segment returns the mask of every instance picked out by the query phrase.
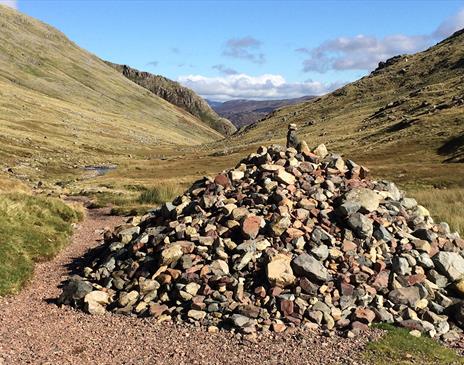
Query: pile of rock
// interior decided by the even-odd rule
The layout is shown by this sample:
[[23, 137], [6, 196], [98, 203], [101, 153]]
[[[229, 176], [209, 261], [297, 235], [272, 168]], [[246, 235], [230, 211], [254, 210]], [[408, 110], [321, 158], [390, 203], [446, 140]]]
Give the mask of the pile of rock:
[[375, 322], [395, 323], [417, 334], [423, 332], [450, 340], [458, 338], [464, 325], [464, 242], [457, 233], [451, 233], [446, 223], [435, 224], [426, 209], [404, 195], [392, 182], [369, 180], [367, 169], [328, 151], [323, 144], [311, 151], [304, 142], [297, 149], [277, 146], [263, 147], [240, 162], [236, 168], [196, 182], [185, 194], [146, 215], [138, 225], [127, 224], [106, 235], [104, 250], [83, 272], [81, 277], [71, 278], [59, 300], [96, 314], [110, 311], [120, 314], [155, 317], [161, 320], [184, 321], [207, 326], [212, 332], [226, 327], [246, 334], [269, 329], [280, 332], [291, 326], [337, 330], [353, 335]]

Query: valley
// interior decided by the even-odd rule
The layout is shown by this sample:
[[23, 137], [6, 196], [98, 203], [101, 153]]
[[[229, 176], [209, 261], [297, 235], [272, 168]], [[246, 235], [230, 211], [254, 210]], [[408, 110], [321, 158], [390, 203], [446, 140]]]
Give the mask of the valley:
[[[295, 123], [299, 139], [307, 143], [308, 150], [305, 155], [299, 145], [294, 152], [260, 154], [267, 164], [291, 168], [310, 162], [315, 165], [305, 173], [327, 180], [335, 163], [342, 159], [347, 167], [353, 161], [368, 168], [373, 179], [391, 181], [428, 210], [435, 222], [448, 222], [451, 231], [464, 236], [464, 30], [460, 30], [424, 51], [392, 57], [366, 76], [324, 95], [281, 100], [233, 100], [222, 103], [209, 102], [174, 80], [128, 66], [105, 61], [75, 44], [56, 28], [0, 4], [0, 251], [0, 318], [11, 327], [22, 325], [15, 308], [30, 322], [17, 332], [0, 330], [0, 363], [62, 361], [58, 351], [49, 358], [45, 350], [56, 345], [56, 338], [41, 336], [39, 313], [48, 313], [57, 324], [58, 332], [66, 338], [64, 351], [70, 363], [91, 363], [101, 352], [109, 356], [99, 363], [111, 363], [125, 356], [119, 349], [113, 358], [101, 347], [88, 348], [90, 342], [80, 339], [75, 343], [66, 336], [68, 322], [73, 338], [83, 338], [91, 332], [91, 340], [112, 347], [103, 328], [108, 322], [117, 335], [114, 341], [120, 349], [129, 342], [133, 364], [158, 361], [214, 363], [214, 348], [225, 348], [216, 360], [252, 363], [251, 352], [275, 363], [290, 359], [302, 364], [302, 356], [316, 362], [381, 364], [384, 356], [390, 363], [461, 364], [464, 341], [436, 342], [425, 335], [408, 341], [410, 331], [372, 323], [368, 337], [337, 338], [334, 332], [321, 327], [321, 333], [303, 330], [280, 317], [271, 325], [285, 323], [283, 333], [267, 332], [267, 320], [283, 308], [270, 310], [258, 326], [265, 334], [260, 347], [253, 333], [216, 331], [213, 315], [208, 314], [208, 326], [199, 325], [203, 318], [180, 322], [161, 316], [159, 321], [105, 313], [96, 319], [66, 305], [62, 307], [55, 304], [65, 278], [82, 272], [83, 267], [69, 268], [90, 249], [104, 243], [103, 235], [113, 234], [111, 244], [122, 242], [117, 226], [124, 223], [126, 228], [146, 228], [140, 218], [193, 189], [192, 184], [208, 175], [205, 185], [194, 185], [199, 190], [208, 192], [220, 172], [234, 168], [247, 176], [236, 180], [233, 195], [226, 182], [219, 192], [228, 198], [215, 209], [204, 205], [193, 219], [203, 234], [221, 240], [236, 239], [235, 226], [243, 227], [242, 217], [222, 223], [225, 205], [239, 205], [253, 211], [265, 203], [248, 202], [257, 196], [269, 198], [261, 213], [269, 221], [300, 203], [302, 180], [287, 191], [287, 182], [278, 188], [295, 201], [275, 205], [264, 181], [275, 177], [254, 154], [276, 144], [285, 146], [288, 124]], [[167, 263], [161, 285], [182, 286], [210, 247], [180, 253], [193, 258], [179, 269], [178, 259]], [[176, 218], [162, 216], [162, 224], [173, 229], [162, 244], [172, 244], [169, 240], [196, 241], [195, 235], [182, 231], [182, 225], [193, 226], [182, 210]], [[407, 212], [392, 224], [394, 213], [381, 211], [365, 213], [375, 224], [382, 221], [389, 230], [410, 218]], [[231, 263], [230, 272], [238, 276], [235, 247], [210, 255]], [[134, 248], [134, 267], [144, 267], [144, 257], [154, 253]], [[319, 206], [335, 210], [337, 190], [332, 190]], [[171, 308], [168, 316], [187, 315], [176, 300], [165, 300]], [[228, 229], [213, 234], [202, 226], [207, 218], [210, 225], [221, 224]], [[322, 295], [328, 290], [332, 296], [327, 302], [338, 300], [332, 284], [316, 288]], [[405, 320], [415, 320], [422, 309], [410, 304]], [[154, 336], [161, 351], [151, 354], [146, 334]], [[330, 161], [324, 156], [314, 157], [316, 147], [323, 145], [330, 151]], [[410, 263], [408, 275], [425, 275], [422, 268]], [[271, 233], [262, 227], [261, 233], [277, 243], [281, 233]], [[444, 235], [438, 239], [452, 241], [456, 253], [462, 240]], [[331, 349], [329, 359], [320, 351], [312, 351], [310, 344]], [[282, 295], [293, 303], [299, 292], [293, 288]], [[346, 227], [331, 230], [338, 244], [347, 240], [339, 235]], [[261, 287], [257, 283], [245, 297], [260, 300], [256, 297]], [[325, 229], [331, 225], [316, 215], [313, 223]], [[208, 288], [207, 274], [193, 280]], [[195, 194], [175, 206], [201, 200]], [[373, 263], [364, 261], [368, 275], [374, 275]], [[128, 293], [141, 285], [125, 282]], [[106, 284], [94, 278], [94, 291]], [[429, 221], [422, 222], [432, 232], [438, 231]], [[196, 348], [204, 348], [205, 356], [199, 359]], [[196, 303], [194, 310], [206, 311], [204, 306]], [[169, 348], [168, 340], [179, 345], [178, 349]], [[395, 276], [394, 287], [405, 284]], [[50, 319], [45, 324], [53, 332], [54, 325]], [[236, 242], [256, 239], [245, 235]], [[255, 257], [246, 268], [261, 262]], [[118, 263], [121, 272], [131, 265]], [[14, 355], [2, 358], [6, 349]], [[357, 254], [372, 258], [361, 249]], [[330, 268], [336, 260], [323, 264]], [[347, 177], [351, 172], [340, 168]], [[126, 244], [135, 242], [135, 235]]]

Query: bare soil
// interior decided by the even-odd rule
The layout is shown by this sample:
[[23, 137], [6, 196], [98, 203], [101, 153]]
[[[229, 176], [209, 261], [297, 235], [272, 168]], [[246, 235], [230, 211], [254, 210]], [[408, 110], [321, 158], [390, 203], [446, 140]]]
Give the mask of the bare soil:
[[354, 339], [327, 337], [315, 332], [292, 329], [280, 334], [270, 333], [260, 334], [255, 341], [245, 340], [230, 332], [208, 333], [206, 329], [187, 325], [178, 325], [170, 323], [158, 323], [152, 319], [142, 319], [108, 314], [101, 316], [92, 316], [69, 307], [59, 307], [55, 302], [61, 291], [60, 285], [70, 273], [70, 265], [92, 248], [101, 244], [103, 228], [111, 228], [123, 222], [122, 217], [108, 216], [108, 209], [88, 210], [87, 218], [76, 228], [71, 244], [52, 261], [37, 264], [34, 277], [19, 295], [0, 298], [0, 365], [9, 364], [289, 364], [364, 364], [359, 355], [367, 342], [379, 336], [379, 332], [373, 331]]

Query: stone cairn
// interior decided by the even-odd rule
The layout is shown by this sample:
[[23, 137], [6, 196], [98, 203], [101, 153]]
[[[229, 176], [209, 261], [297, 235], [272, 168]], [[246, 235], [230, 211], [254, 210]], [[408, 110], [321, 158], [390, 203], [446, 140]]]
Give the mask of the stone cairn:
[[367, 169], [328, 151], [323, 144], [311, 151], [303, 141], [297, 149], [278, 146], [262, 147], [239, 163], [235, 168], [221, 173], [213, 178], [206, 177], [196, 182], [181, 196], [144, 216], [138, 225], [126, 224], [105, 235], [105, 243], [90, 265], [82, 269], [82, 276], [73, 276], [65, 285], [59, 301], [82, 309], [92, 314], [102, 314], [106, 312], [202, 325], [212, 332], [227, 329], [244, 334], [270, 330], [281, 332], [292, 326], [356, 335], [375, 322], [388, 322], [408, 329], [415, 335], [423, 333], [449, 341], [459, 340], [464, 326], [464, 241], [444, 223], [435, 224], [426, 209], [404, 195], [392, 182], [369, 180]]

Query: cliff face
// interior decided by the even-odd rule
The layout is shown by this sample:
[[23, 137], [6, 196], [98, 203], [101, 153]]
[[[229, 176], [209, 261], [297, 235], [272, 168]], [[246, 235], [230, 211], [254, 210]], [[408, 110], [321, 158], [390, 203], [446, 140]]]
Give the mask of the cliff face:
[[105, 62], [109, 65], [123, 74], [126, 78], [143, 87], [160, 97], [197, 117], [207, 125], [225, 136], [232, 134], [236, 131], [235, 126], [228, 120], [219, 116], [209, 105], [208, 103], [199, 96], [192, 90], [183, 86], [179, 83], [159, 75], [155, 75], [148, 72], [143, 72], [125, 65], [120, 65], [109, 62]]

